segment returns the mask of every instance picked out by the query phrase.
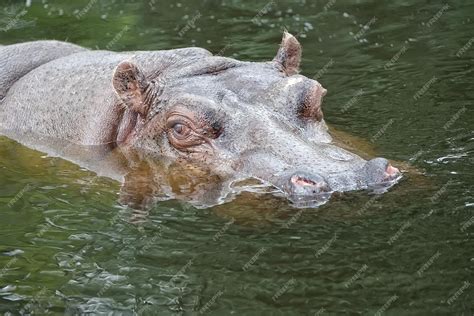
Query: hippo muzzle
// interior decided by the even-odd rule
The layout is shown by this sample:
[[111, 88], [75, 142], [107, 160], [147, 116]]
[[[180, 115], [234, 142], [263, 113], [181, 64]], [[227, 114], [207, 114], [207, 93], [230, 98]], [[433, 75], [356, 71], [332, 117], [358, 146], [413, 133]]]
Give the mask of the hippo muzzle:
[[332, 193], [339, 192], [366, 189], [386, 189], [392, 186], [402, 175], [398, 168], [394, 167], [385, 158], [375, 158], [366, 162], [363, 167], [356, 170], [347, 170], [335, 173], [324, 175], [314, 172], [302, 171], [290, 172], [286, 174], [280, 175], [278, 179], [273, 180], [275, 186], [281, 190], [287, 195], [289, 199], [295, 202], [309, 201], [324, 202], [328, 200]]

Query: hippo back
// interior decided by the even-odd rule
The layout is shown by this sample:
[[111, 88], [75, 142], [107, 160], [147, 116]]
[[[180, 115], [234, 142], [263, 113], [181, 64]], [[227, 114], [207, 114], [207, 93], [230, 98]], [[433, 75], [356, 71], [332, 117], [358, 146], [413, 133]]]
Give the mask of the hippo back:
[[158, 51], [150, 51], [118, 52], [90, 50], [66, 43], [41, 41], [7, 46], [0, 49], [0, 68], [7, 70], [0, 77], [0, 132], [23, 143], [22, 139], [12, 136], [12, 133], [32, 134], [61, 139], [83, 145], [94, 145], [115, 142], [115, 133], [123, 111], [112, 85], [112, 76], [117, 65], [123, 60], [134, 60], [144, 71], [148, 78], [153, 79], [169, 67], [181, 67], [192, 61], [212, 55], [207, 50], [196, 48], [187, 48]]
[[0, 69], [3, 69], [0, 73], [0, 101], [4, 98], [8, 90], [18, 79], [39, 66], [55, 59], [86, 50], [86, 49], [76, 45], [68, 43], [56, 41], [38, 41], [4, 46], [0, 45]]

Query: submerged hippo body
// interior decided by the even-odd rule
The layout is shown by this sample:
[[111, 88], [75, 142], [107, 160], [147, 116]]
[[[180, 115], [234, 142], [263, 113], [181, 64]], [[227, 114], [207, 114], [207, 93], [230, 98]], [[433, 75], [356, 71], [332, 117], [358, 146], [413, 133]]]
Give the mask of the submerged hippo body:
[[[103, 154], [119, 150], [127, 162], [114, 169], [116, 174], [127, 177], [125, 165], [130, 166], [132, 161], [148, 160], [152, 157], [212, 171], [214, 182], [219, 181], [226, 186], [238, 179], [255, 178], [274, 186], [292, 200], [316, 200], [333, 192], [363, 189], [376, 185], [390, 186], [401, 174], [383, 158], [376, 158], [368, 161], [333, 144], [322, 115], [321, 103], [326, 91], [318, 82], [297, 74], [302, 51], [300, 45], [293, 35], [285, 33], [280, 47], [274, 60], [269, 62], [243, 62], [229, 58], [214, 56], [205, 49], [189, 48], [161, 51], [114, 52], [89, 50], [72, 44], [52, 41], [41, 41], [0, 47], [0, 132], [30, 146], [35, 146], [35, 139], [41, 139], [43, 143], [38, 149], [76, 161], [77, 147], [99, 148]], [[64, 143], [75, 147], [74, 151], [63, 151]], [[185, 174], [194, 168], [181, 168], [177, 172]], [[170, 168], [169, 163], [160, 169]], [[103, 166], [95, 169], [103, 172]]]

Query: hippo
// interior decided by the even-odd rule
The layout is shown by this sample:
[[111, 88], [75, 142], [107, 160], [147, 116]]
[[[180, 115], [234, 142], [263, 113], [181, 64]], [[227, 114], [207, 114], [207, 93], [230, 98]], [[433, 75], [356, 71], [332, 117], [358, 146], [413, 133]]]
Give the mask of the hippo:
[[[235, 182], [253, 179], [272, 188], [292, 202], [305, 201], [325, 203], [332, 193], [375, 188], [390, 188], [403, 174], [385, 158], [366, 159], [333, 143], [323, 116], [322, 101], [327, 91], [319, 82], [299, 74], [302, 47], [294, 36], [285, 31], [279, 48], [273, 60], [264, 62], [249, 62], [213, 55], [207, 50], [195, 47], [156, 51], [117, 52], [87, 49], [70, 43], [55, 41], [35, 41], [0, 47], [0, 133], [19, 142], [49, 154], [63, 157], [98, 173], [122, 181], [127, 189], [134, 188], [133, 179], [155, 177], [168, 187], [159, 193], [174, 199], [170, 177], [187, 179], [181, 185], [191, 182], [196, 170], [205, 170], [207, 182], [218, 191], [194, 184], [200, 193], [196, 200], [217, 192], [206, 204], [221, 203]], [[145, 162], [156, 167], [139, 168]], [[164, 171], [173, 173], [164, 177]], [[91, 154], [85, 159], [84, 152]]]

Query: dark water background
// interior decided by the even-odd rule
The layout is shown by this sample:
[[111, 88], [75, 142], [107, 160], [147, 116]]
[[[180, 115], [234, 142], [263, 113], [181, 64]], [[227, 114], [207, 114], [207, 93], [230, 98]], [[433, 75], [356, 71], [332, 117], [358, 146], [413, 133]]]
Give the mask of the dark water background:
[[116, 202], [120, 185], [63, 160], [33, 151], [0, 137], [0, 313], [51, 314], [104, 313], [152, 315], [208, 314], [303, 315], [349, 314], [404, 315], [473, 315], [474, 168], [474, 67], [474, 5], [467, 1], [248, 1], [232, 0], [210, 1], [48, 1], [0, 1], [0, 45], [38, 39], [67, 40], [87, 47], [114, 50], [157, 50], [197, 45], [226, 56], [257, 62], [273, 59], [284, 28], [297, 35], [304, 48], [302, 74], [319, 79], [329, 91], [324, 106], [326, 121], [334, 127], [372, 142], [378, 155], [404, 162], [425, 173], [423, 177], [408, 174], [404, 181], [380, 197], [361, 192], [343, 194], [318, 209], [297, 210], [270, 196], [262, 196], [259, 204], [244, 207], [236, 202], [201, 211], [175, 200], [156, 205], [140, 225], [130, 223], [133, 211]]

